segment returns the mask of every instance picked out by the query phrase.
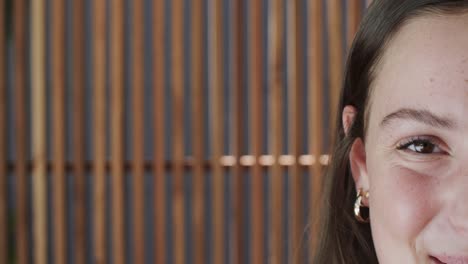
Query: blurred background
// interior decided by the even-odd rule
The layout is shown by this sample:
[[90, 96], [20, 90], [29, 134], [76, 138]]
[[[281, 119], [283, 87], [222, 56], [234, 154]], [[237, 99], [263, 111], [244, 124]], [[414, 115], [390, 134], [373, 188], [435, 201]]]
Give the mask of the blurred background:
[[317, 241], [317, 221], [320, 216], [321, 182], [328, 162], [345, 56], [367, 4], [364, 0], [32, 0], [0, 0], [0, 263], [196, 263], [310, 263]]

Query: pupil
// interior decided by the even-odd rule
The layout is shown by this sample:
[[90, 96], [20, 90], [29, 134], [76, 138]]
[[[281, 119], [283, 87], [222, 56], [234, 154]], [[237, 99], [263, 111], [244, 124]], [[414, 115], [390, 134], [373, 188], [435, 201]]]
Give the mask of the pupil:
[[434, 148], [435, 147], [431, 144], [426, 142], [417, 142], [415, 146], [416, 151], [422, 153], [432, 153]]

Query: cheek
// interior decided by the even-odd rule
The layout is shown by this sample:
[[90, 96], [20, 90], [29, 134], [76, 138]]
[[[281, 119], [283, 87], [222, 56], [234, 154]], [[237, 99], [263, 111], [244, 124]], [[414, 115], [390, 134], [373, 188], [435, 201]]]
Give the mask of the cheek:
[[433, 177], [416, 172], [409, 169], [396, 166], [373, 170], [375, 172], [369, 172], [371, 177], [371, 193], [372, 197], [370, 200], [371, 215], [373, 223], [372, 227], [377, 239], [385, 240], [412, 245], [414, 245], [417, 237], [421, 232], [433, 216], [436, 208], [433, 198], [433, 191], [436, 184]]

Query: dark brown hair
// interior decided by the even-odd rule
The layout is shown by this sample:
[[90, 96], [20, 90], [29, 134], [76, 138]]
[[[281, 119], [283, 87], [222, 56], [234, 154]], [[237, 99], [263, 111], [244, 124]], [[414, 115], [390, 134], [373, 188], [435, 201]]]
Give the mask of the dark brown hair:
[[[468, 11], [468, 0], [374, 0], [363, 18], [348, 56], [338, 113], [336, 123], [335, 145], [332, 155], [332, 160], [325, 177], [322, 207], [321, 211], [322, 215], [318, 247], [314, 259], [314, 264], [333, 263], [331, 264], [378, 263], [371, 233], [370, 225], [358, 223], [353, 214], [353, 207], [356, 196], [355, 185], [349, 168], [349, 152], [355, 139], [361, 138], [365, 141], [366, 128], [372, 82], [378, 71], [379, 62], [385, 52], [385, 48], [395, 33], [406, 23], [410, 20], [423, 15], [448, 15], [464, 13]], [[353, 105], [357, 110], [356, 117], [346, 136], [344, 132], [341, 113], [346, 105]]]

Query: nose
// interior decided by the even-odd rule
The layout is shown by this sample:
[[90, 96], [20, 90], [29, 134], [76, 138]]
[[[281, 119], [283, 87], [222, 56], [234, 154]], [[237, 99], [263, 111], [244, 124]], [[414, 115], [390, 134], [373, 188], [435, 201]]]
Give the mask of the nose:
[[[449, 222], [451, 226], [454, 230], [457, 233], [467, 238], [468, 240], [468, 214], [460, 212], [456, 212], [450, 216], [449, 217]], [[466, 208], [465, 211], [467, 211]]]
[[459, 234], [462, 235], [468, 239], [468, 175], [465, 175], [461, 183], [460, 181], [457, 187], [453, 188], [454, 195], [452, 197], [452, 201], [453, 203], [451, 207], [449, 218], [449, 223], [454, 230]]

